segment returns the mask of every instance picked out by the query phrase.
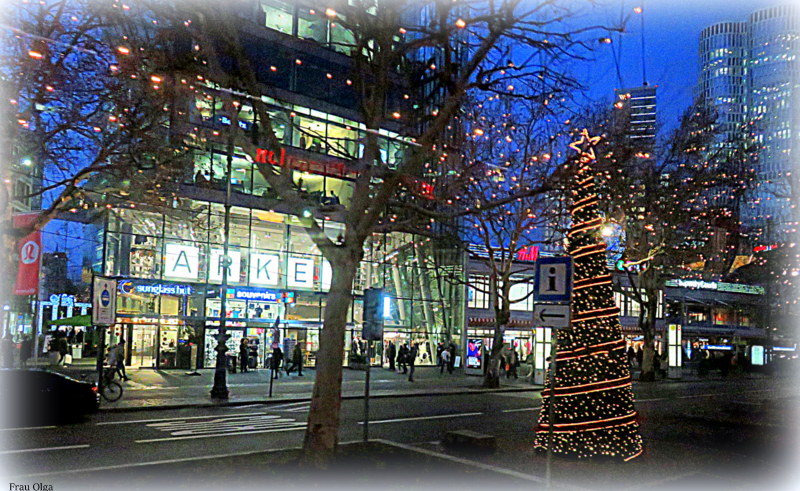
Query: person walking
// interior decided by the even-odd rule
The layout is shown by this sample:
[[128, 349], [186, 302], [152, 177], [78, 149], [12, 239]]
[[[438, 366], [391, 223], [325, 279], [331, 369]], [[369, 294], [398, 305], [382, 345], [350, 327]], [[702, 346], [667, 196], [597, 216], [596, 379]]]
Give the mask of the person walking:
[[65, 358], [69, 350], [69, 348], [66, 333], [60, 333], [56, 342], [56, 347], [59, 354], [59, 359], [57, 363], [60, 365], [64, 363]]
[[33, 339], [29, 336], [25, 336], [21, 342], [20, 355], [20, 366], [24, 368], [27, 364], [28, 359], [31, 357], [33, 349]]
[[276, 379], [280, 377], [280, 367], [283, 360], [283, 352], [279, 346], [273, 349], [272, 358], [273, 378]]
[[249, 367], [249, 341], [247, 337], [243, 337], [240, 343], [239, 350], [240, 365], [241, 369], [241, 373], [247, 372]]
[[455, 367], [455, 359], [457, 351], [457, 348], [454, 342], [451, 341], [449, 345], [449, 350], [450, 354], [448, 366], [448, 371], [452, 374]]
[[519, 365], [519, 357], [517, 353], [516, 349], [511, 349], [511, 350], [507, 358], [508, 360], [508, 368], [506, 373], [506, 377], [509, 378], [513, 375], [514, 379], [518, 379], [517, 369]]
[[114, 349], [116, 356], [115, 361], [116, 368], [116, 372], [123, 381], [127, 381], [130, 380], [126, 373], [125, 364], [125, 340], [121, 337]]
[[408, 379], [411, 382], [413, 382], [413, 377], [415, 369], [415, 361], [419, 351], [417, 343], [413, 343], [408, 355], [409, 376]]
[[389, 368], [391, 371], [395, 371], [395, 366], [396, 348], [393, 342], [389, 341], [387, 348], [387, 356], [389, 364]]
[[288, 366], [286, 370], [287, 375], [296, 368], [298, 372], [298, 376], [303, 376], [302, 371], [304, 358], [303, 354], [302, 349], [298, 341], [294, 346], [292, 353], [292, 361], [291, 366]]
[[402, 374], [406, 374], [408, 373], [407, 369], [408, 357], [409, 350], [408, 345], [405, 343], [400, 347], [399, 352], [397, 357], [398, 369], [402, 368]]
[[443, 374], [446, 366], [448, 370], [448, 373], [452, 373], [449, 362], [451, 357], [449, 349], [444, 349], [440, 355], [440, 374]]

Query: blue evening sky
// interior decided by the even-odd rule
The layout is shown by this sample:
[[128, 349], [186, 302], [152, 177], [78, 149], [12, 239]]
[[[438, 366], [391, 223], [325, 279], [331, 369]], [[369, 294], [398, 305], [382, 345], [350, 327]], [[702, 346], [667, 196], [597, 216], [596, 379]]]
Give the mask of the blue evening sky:
[[[631, 15], [625, 34], [612, 36], [614, 43], [598, 51], [593, 62], [579, 64], [576, 72], [589, 89], [587, 96], [593, 100], [611, 99], [614, 88], [620, 88], [611, 47], [615, 46], [618, 52], [622, 80], [625, 87], [633, 87], [642, 85], [641, 44], [641, 27], [639, 15], [644, 15], [645, 55], [647, 82], [651, 85], [658, 85], [658, 122], [666, 127], [674, 127], [682, 111], [691, 104], [693, 91], [698, 76], [698, 43], [700, 31], [711, 24], [726, 21], [746, 21], [750, 13], [759, 9], [794, 2], [798, 0], [600, 0], [595, 8], [582, 8], [581, 24], [613, 25], [619, 21], [622, 11], [625, 16]], [[633, 7], [643, 7], [643, 14], [633, 14]]]

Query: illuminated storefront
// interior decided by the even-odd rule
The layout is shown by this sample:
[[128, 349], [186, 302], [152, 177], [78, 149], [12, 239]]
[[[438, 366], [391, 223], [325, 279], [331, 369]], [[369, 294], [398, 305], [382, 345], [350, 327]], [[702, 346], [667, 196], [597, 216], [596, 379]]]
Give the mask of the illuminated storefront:
[[[127, 344], [126, 360], [132, 367], [187, 368], [189, 346], [196, 345], [201, 366], [214, 366], [216, 355], [215, 346], [221, 315], [220, 286], [223, 274], [222, 207], [215, 203], [184, 198], [175, 202], [175, 208], [149, 208], [143, 205], [132, 209], [114, 209], [105, 226], [105, 274], [118, 279], [118, 324], [111, 331], [110, 343], [124, 336]], [[277, 342], [286, 350], [301, 342], [309, 366], [314, 364], [331, 278], [331, 268], [296, 219], [290, 216], [263, 210], [236, 207], [232, 208], [226, 315], [230, 351], [236, 354], [241, 337], [247, 336], [259, 365], [263, 365], [279, 317]], [[372, 285], [385, 289], [385, 342], [375, 347], [372, 363], [389, 363], [382, 355], [388, 341], [420, 343], [420, 364], [433, 363], [432, 356], [439, 341], [460, 339], [463, 286], [451, 285], [437, 276], [431, 241], [397, 233], [372, 237], [358, 272], [348, 320], [346, 352], [360, 351], [361, 295], [364, 289]], [[323, 222], [324, 230], [334, 241], [342, 232], [342, 224]]]

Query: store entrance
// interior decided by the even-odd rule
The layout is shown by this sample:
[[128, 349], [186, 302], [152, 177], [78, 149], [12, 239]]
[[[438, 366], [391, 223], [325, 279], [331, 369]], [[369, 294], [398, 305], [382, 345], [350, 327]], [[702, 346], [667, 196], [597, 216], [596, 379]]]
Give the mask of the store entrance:
[[156, 359], [157, 325], [135, 325], [132, 330], [132, 337], [130, 367], [155, 367]]

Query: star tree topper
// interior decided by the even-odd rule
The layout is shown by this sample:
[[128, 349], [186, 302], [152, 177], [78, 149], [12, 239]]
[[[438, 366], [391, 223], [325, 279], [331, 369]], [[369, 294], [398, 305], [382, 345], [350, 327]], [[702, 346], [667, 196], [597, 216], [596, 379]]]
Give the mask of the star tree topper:
[[587, 129], [583, 129], [580, 134], [580, 140], [570, 143], [569, 146], [580, 154], [581, 161], [585, 162], [589, 162], [595, 159], [594, 147], [600, 141], [601, 137], [600, 136], [590, 137]]

